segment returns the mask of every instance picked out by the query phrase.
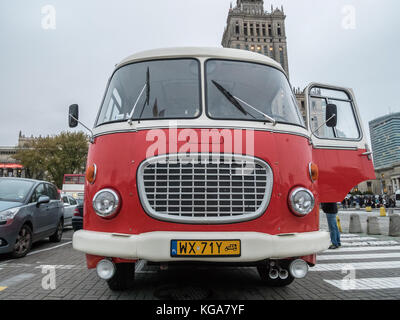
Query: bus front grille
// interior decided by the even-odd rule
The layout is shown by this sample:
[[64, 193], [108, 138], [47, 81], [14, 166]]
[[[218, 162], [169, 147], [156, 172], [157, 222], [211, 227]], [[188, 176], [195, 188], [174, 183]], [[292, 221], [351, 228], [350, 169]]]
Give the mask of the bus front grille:
[[269, 165], [261, 159], [240, 155], [214, 154], [170, 154], [150, 158], [141, 163], [138, 170], [138, 189], [141, 202], [146, 212], [151, 216], [160, 220], [174, 222], [200, 224], [214, 224], [240, 222], [255, 219], [264, 213], [268, 206], [271, 197], [273, 182], [273, 174]]

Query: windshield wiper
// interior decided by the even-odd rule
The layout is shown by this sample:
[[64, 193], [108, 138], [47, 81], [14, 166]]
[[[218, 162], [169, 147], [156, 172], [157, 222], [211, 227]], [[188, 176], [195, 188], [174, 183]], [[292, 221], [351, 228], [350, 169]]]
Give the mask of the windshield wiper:
[[233, 95], [219, 84], [216, 81], [212, 80], [213, 84], [224, 94], [227, 99], [245, 115], [249, 115], [256, 119], [253, 115], [249, 113], [243, 108], [239, 102], [240, 102], [247, 106], [251, 108], [255, 111], [262, 115], [268, 120], [273, 123], [274, 127], [276, 124], [276, 120], [254, 107], [249, 104], [241, 99]]
[[213, 80], [211, 80], [212, 82], [223, 95], [240, 111], [245, 115], [252, 115], [247, 112], [246, 111], [236, 99], [233, 95], [217, 82]]
[[146, 88], [146, 99], [144, 104], [140, 115], [138, 120], [140, 124], [140, 120], [144, 110], [145, 106], [149, 104], [150, 96], [150, 75], [149, 66], [147, 69], [146, 78], [146, 82], [141, 91], [134, 105], [129, 118], [128, 122], [131, 126], [133, 120], [134, 112], [138, 103], [143, 93]]

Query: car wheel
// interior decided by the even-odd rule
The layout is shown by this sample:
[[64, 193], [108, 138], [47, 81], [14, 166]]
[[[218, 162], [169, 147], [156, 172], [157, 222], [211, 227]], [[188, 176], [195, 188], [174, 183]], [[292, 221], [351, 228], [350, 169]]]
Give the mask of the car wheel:
[[107, 280], [107, 283], [110, 289], [114, 291], [120, 291], [130, 289], [132, 288], [134, 283], [135, 267], [135, 263], [119, 263], [117, 264], [116, 265], [116, 271], [114, 275], [111, 279]]
[[277, 279], [272, 279], [269, 274], [269, 270], [270, 271], [268, 266], [263, 265], [261, 266], [257, 266], [257, 270], [259, 274], [261, 279], [266, 286], [275, 287], [284, 287], [289, 285], [296, 279], [289, 273], [287, 278], [286, 279], [282, 279], [278, 277]]
[[49, 238], [51, 242], [60, 242], [62, 238], [63, 231], [64, 225], [63, 227], [63, 222], [61, 219], [58, 225], [55, 233], [51, 236]]
[[24, 225], [19, 232], [15, 243], [13, 248], [12, 257], [16, 258], [20, 258], [26, 256], [30, 249], [32, 244], [32, 232], [31, 228], [27, 225]]

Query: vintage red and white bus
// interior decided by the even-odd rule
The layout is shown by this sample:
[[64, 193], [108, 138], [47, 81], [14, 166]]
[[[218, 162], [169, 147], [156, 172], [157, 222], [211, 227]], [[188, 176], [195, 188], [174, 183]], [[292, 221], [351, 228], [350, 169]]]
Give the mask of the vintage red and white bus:
[[[329, 232], [319, 231], [319, 204], [340, 202], [356, 184], [375, 177], [370, 152], [352, 90], [314, 83], [306, 88], [305, 122], [300, 112], [286, 74], [280, 64], [265, 56], [244, 50], [213, 48], [169, 48], [138, 53], [119, 63], [110, 79], [94, 127], [88, 157], [85, 190], [84, 230], [74, 233], [73, 247], [86, 254], [88, 268], [96, 268], [100, 278], [107, 280], [111, 290], [132, 287], [136, 262], [141, 259], [160, 264], [192, 262], [256, 266], [266, 285], [282, 286], [290, 284], [295, 278], [302, 278], [316, 262], [316, 253], [326, 250], [330, 244]], [[70, 127], [78, 125], [78, 105], [72, 105], [69, 111]]]

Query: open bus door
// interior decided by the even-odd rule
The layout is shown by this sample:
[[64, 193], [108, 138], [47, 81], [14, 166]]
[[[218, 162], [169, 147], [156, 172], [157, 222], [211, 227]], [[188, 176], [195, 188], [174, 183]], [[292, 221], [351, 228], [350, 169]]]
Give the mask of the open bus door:
[[367, 180], [374, 180], [375, 176], [372, 158], [372, 153], [368, 145], [366, 133], [363, 128], [359, 111], [357, 107], [353, 91], [349, 89], [315, 83], [306, 87], [307, 113], [307, 119], [308, 127], [311, 132], [311, 142], [313, 146], [313, 162], [318, 165], [319, 171], [318, 185], [321, 203], [341, 202], [353, 187]]

